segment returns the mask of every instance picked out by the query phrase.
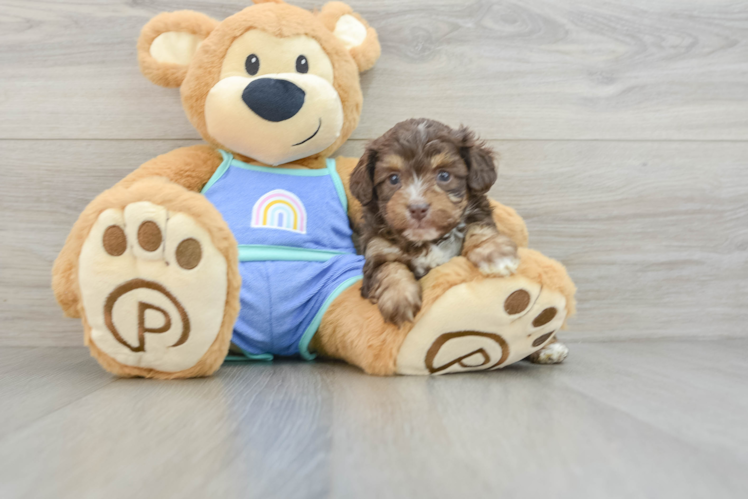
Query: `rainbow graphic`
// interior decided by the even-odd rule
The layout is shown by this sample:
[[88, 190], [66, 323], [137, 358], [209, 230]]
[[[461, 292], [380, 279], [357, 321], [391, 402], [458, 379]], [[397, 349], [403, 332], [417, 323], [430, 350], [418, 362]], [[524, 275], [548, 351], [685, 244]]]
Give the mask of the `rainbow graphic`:
[[305, 208], [299, 198], [294, 194], [288, 191], [280, 189], [276, 189], [264, 194], [255, 204], [252, 211], [252, 227], [276, 229], [292, 231], [306, 235], [307, 216]]

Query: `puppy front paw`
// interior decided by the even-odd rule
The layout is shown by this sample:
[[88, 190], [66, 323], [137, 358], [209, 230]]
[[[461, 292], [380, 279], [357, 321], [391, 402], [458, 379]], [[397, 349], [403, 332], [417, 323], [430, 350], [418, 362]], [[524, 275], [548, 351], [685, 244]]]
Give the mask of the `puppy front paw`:
[[518, 257], [502, 257], [487, 262], [483, 262], [477, 265], [480, 272], [485, 275], [495, 275], [507, 277], [515, 273], [518, 267], [520, 262]]
[[483, 275], [490, 275], [509, 276], [515, 273], [520, 263], [515, 243], [507, 237], [502, 235], [496, 235], [485, 240], [468, 251], [466, 256], [479, 270]]
[[538, 351], [532, 354], [528, 357], [529, 361], [536, 364], [558, 364], [563, 362], [567, 358], [569, 351], [568, 347], [564, 344], [559, 342], [555, 342], [547, 345]]
[[387, 322], [393, 323], [399, 326], [406, 322], [413, 320], [420, 309], [422, 302], [420, 285], [415, 282], [401, 282], [398, 286], [385, 289], [378, 298], [377, 303], [380, 311], [382, 315]]
[[420, 309], [422, 302], [420, 285], [411, 271], [404, 264], [396, 262], [390, 262], [382, 265], [369, 277], [365, 276], [362, 288], [362, 294], [377, 305], [384, 319], [399, 326], [408, 321], [412, 321]]

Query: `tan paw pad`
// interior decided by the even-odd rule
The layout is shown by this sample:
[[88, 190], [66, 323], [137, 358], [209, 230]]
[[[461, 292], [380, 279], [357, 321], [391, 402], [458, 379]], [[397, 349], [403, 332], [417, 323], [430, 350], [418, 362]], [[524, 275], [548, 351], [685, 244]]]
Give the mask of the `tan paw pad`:
[[222, 323], [227, 291], [227, 261], [212, 242], [209, 234], [190, 217], [181, 213], [172, 213], [164, 208], [148, 202], [138, 202], [127, 206], [124, 210], [108, 209], [100, 215], [83, 246], [79, 261], [79, 279], [86, 323], [92, 342], [102, 351], [122, 364], [171, 372], [185, 370], [195, 365], [208, 350], [216, 338]]
[[508, 278], [492, 278], [458, 285], [447, 291], [419, 320], [405, 339], [397, 358], [397, 372], [401, 374], [441, 374], [501, 368], [524, 358], [546, 345], [564, 322], [566, 302], [564, 296], [557, 292], [543, 289], [536, 283], [524, 277], [516, 275]]

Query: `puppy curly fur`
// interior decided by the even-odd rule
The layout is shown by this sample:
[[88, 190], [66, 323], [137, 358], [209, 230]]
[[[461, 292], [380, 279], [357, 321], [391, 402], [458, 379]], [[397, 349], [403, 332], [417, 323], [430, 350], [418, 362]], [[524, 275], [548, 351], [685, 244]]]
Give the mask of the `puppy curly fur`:
[[350, 190], [363, 206], [362, 244], [366, 258], [362, 294], [378, 305], [385, 319], [398, 325], [412, 320], [421, 306], [420, 287], [416, 280], [424, 276], [432, 269], [462, 254], [485, 275], [508, 275], [514, 272], [518, 264], [516, 243], [498, 230], [492, 215], [492, 206], [486, 194], [497, 178], [493, 152], [467, 128], [453, 129], [441, 123], [426, 119], [414, 119], [399, 123], [368, 146], [351, 177]]

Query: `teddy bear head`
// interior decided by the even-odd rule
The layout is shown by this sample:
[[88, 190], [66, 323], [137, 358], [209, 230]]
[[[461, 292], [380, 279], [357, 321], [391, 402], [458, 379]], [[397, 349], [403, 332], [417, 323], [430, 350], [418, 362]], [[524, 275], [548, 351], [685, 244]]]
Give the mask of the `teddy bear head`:
[[270, 165], [278, 165], [309, 157], [324, 157], [335, 151], [351, 134], [357, 125], [362, 105], [359, 73], [372, 67], [381, 53], [376, 32], [346, 4], [332, 1], [315, 13], [275, 0], [255, 0], [255, 4], [219, 22], [198, 12], [182, 11], [158, 14], [142, 30], [138, 43], [138, 55], [141, 71], [151, 81], [164, 87], [180, 87], [183, 105], [189, 119], [206, 141], [246, 158]]

